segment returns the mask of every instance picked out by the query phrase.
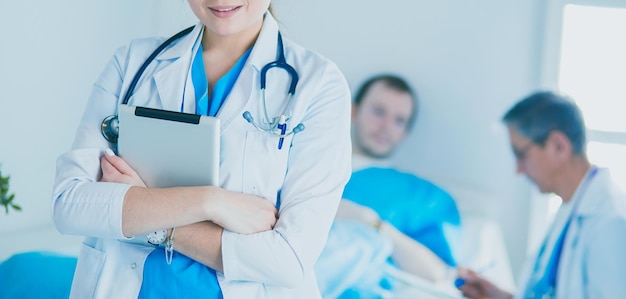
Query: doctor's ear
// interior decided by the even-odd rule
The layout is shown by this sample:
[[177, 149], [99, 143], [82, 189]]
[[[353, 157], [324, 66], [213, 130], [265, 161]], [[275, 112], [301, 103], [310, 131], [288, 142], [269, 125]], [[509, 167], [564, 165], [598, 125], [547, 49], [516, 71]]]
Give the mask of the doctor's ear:
[[553, 150], [557, 157], [565, 158], [569, 158], [573, 153], [573, 149], [572, 144], [568, 137], [563, 133], [559, 131], [552, 131], [546, 140], [546, 146], [550, 146], [552, 150]]

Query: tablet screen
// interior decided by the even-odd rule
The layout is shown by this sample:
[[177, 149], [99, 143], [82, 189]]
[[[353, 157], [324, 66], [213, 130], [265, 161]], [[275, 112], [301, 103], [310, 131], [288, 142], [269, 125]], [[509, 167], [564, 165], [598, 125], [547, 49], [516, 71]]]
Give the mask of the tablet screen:
[[214, 117], [135, 106], [118, 105], [119, 129], [118, 153], [140, 176], [148, 187], [171, 187], [182, 186], [219, 185], [220, 122], [218, 118]]

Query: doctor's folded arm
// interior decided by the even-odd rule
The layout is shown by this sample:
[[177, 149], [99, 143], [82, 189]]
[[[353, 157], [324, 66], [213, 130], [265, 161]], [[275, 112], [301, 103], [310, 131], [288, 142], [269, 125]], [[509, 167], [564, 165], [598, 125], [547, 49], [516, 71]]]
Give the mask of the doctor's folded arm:
[[[199, 21], [197, 25], [169, 40], [162, 38], [137, 39], [117, 50], [94, 84], [71, 149], [58, 158], [53, 194], [52, 216], [60, 233], [84, 236], [71, 289], [71, 298], [158, 298], [178, 294], [194, 298], [321, 298], [313, 267], [324, 245], [351, 169], [350, 113], [351, 105], [350, 92], [344, 76], [333, 62], [296, 44], [281, 34], [272, 13], [269, 0], [253, 0], [237, 6], [215, 5], [198, 0], [188, 0], [189, 5]], [[103, 137], [103, 121], [116, 114], [118, 105], [127, 105], [206, 115], [220, 119], [219, 186], [167, 187], [147, 186], [134, 169], [118, 154], [116, 140]], [[180, 155], [185, 155], [186, 149], [180, 147]], [[126, 98], [128, 89], [135, 91]]]
[[598, 167], [589, 162], [586, 155], [585, 123], [581, 112], [572, 99], [554, 92], [540, 91], [528, 96], [517, 103], [504, 115], [503, 120], [508, 129], [511, 144], [517, 165], [517, 172], [526, 176], [544, 193], [554, 193], [562, 198], [562, 203], [538, 251], [528, 259], [519, 280], [518, 288], [514, 294], [500, 289], [471, 269], [461, 268], [459, 272], [458, 287], [467, 298], [548, 298], [571, 299], [584, 298], [603, 299], [626, 298], [626, 285], [624, 281], [626, 270], [626, 195], [613, 179], [608, 169]]

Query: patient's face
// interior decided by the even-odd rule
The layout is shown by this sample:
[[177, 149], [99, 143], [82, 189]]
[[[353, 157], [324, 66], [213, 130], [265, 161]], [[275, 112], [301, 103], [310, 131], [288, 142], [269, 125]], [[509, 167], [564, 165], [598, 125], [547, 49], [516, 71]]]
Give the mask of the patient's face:
[[353, 108], [353, 141], [354, 151], [361, 154], [377, 158], [387, 157], [394, 150], [398, 143], [406, 137], [409, 123], [413, 109], [413, 102], [410, 94], [390, 88], [383, 82], [376, 82], [370, 88], [367, 93], [363, 98], [359, 106]]

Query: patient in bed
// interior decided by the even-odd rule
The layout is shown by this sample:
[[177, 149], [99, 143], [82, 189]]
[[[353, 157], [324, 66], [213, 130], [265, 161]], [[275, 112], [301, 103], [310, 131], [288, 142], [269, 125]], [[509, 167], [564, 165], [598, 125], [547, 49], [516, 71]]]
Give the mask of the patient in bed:
[[460, 216], [454, 200], [447, 192], [430, 182], [411, 174], [399, 171], [391, 167], [387, 159], [396, 147], [408, 134], [414, 121], [417, 108], [417, 98], [407, 83], [401, 78], [391, 75], [378, 75], [366, 81], [355, 95], [352, 114], [353, 136], [353, 174], [345, 189], [336, 220], [331, 230], [327, 244], [316, 266], [316, 272], [322, 293], [327, 298], [351, 298], [382, 297], [380, 293], [393, 288], [393, 281], [386, 277], [382, 268], [392, 266], [432, 282], [437, 282], [448, 278], [456, 264], [455, 253], [460, 237]]

